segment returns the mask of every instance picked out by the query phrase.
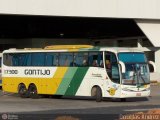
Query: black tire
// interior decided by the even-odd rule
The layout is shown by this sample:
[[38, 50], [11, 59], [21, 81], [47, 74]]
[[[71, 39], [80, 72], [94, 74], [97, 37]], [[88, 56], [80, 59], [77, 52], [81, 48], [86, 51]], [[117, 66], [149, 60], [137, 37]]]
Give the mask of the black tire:
[[97, 87], [96, 96], [96, 102], [101, 102], [102, 100], [102, 92], [100, 88], [101, 87]]
[[38, 93], [37, 88], [34, 84], [31, 84], [29, 87], [28, 91], [29, 93], [29, 97], [33, 99], [38, 99], [39, 97]]
[[21, 98], [28, 98], [29, 96], [28, 92], [25, 85], [24, 84], [20, 84], [18, 87], [18, 93]]
[[91, 95], [96, 101], [97, 102], [101, 102], [102, 100], [102, 92], [100, 87], [93, 87], [91, 91]]

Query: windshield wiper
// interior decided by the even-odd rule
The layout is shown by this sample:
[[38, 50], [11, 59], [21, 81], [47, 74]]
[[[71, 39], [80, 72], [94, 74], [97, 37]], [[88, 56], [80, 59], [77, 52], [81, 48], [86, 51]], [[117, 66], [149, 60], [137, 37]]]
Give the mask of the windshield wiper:
[[142, 79], [144, 83], [146, 83], [144, 79], [140, 73], [141, 79]]

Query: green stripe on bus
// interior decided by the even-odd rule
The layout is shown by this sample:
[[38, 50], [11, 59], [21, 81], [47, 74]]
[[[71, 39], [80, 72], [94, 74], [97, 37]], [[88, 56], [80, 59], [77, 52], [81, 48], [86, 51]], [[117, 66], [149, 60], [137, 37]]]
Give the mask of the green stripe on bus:
[[70, 95], [68, 96], [72, 95], [75, 95], [81, 83], [84, 78], [84, 76], [85, 76], [87, 72], [89, 67], [79, 67], [76, 72], [75, 75], [74, 75], [72, 80], [69, 86], [68, 87], [67, 91], [66, 91], [65, 95]]
[[73, 77], [77, 70], [77, 67], [69, 67], [67, 71], [63, 77], [62, 81], [59, 86], [56, 92], [57, 95], [64, 95]]

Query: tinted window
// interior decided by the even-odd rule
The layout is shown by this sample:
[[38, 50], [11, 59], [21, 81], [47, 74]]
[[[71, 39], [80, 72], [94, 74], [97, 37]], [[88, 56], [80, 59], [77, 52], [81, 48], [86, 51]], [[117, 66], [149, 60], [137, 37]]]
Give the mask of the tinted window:
[[106, 52], [105, 55], [105, 60], [106, 70], [109, 77], [112, 81], [116, 83], [120, 83], [119, 68], [119, 66], [117, 62], [116, 55], [115, 54], [110, 52]]
[[73, 63], [73, 53], [60, 53], [59, 56], [59, 65], [62, 66], [71, 66]]
[[90, 52], [89, 55], [89, 66], [95, 67], [99, 67], [102, 66], [103, 68], [103, 61], [102, 56], [102, 52]]
[[88, 53], [86, 52], [82, 52], [78, 53], [74, 53], [74, 64], [77, 66], [84, 66], [82, 67], [87, 66], [88, 66]]
[[[72, 67], [73, 66], [82, 67], [89, 66], [89, 59], [88, 52], [70, 53], [57, 53], [49, 52], [47, 53], [28, 53], [6, 54], [3, 55], [4, 61], [3, 61], [5, 65], [10, 66], [68, 66]], [[101, 57], [102, 57], [100, 53], [96, 52], [98, 53], [94, 52], [96, 53], [90, 54], [90, 62], [94, 62], [92, 61], [97, 60], [97, 61], [98, 66], [101, 62], [102, 64]]]
[[58, 53], [46, 53], [46, 59], [45, 66], [58, 66]]
[[144, 63], [145, 62], [146, 64], [147, 60], [144, 53], [140, 53], [136, 52], [138, 53], [134, 52], [125, 52], [123, 53], [124, 52], [118, 54], [118, 56], [119, 60], [124, 62], [125, 63], [131, 63], [140, 62]]
[[45, 64], [46, 54], [44, 53], [32, 53], [32, 66], [44, 66]]
[[22, 54], [18, 53], [20, 54], [4, 54], [3, 59], [4, 64], [10, 66], [31, 66], [31, 54], [27, 53]]

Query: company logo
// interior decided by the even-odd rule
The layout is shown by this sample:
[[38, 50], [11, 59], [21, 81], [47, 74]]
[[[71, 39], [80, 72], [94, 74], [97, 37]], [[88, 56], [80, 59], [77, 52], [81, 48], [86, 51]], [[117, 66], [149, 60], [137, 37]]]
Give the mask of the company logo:
[[2, 119], [3, 120], [17, 120], [18, 119], [18, 115], [7, 114], [3, 114], [1, 115]]
[[4, 120], [8, 119], [8, 115], [6, 114], [2, 114], [2, 119]]

